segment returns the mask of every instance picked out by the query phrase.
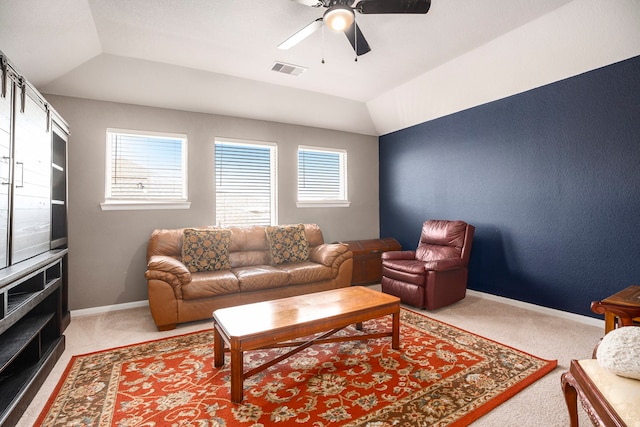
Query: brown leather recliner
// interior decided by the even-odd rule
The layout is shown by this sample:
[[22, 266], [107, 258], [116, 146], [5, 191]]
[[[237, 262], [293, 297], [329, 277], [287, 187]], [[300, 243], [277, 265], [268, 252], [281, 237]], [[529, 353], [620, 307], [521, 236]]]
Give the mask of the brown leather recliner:
[[464, 298], [466, 294], [469, 262], [475, 227], [462, 221], [430, 220], [423, 223], [419, 244], [415, 251], [392, 251], [382, 253], [382, 276], [381, 284], [383, 292], [399, 297], [403, 303], [424, 309], [432, 310], [449, 305]]

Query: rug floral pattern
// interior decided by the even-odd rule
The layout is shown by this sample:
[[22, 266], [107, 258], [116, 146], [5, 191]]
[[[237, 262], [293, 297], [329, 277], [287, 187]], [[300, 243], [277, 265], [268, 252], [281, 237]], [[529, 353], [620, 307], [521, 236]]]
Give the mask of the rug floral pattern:
[[[243, 403], [235, 404], [229, 401], [229, 363], [219, 369], [213, 367], [213, 332], [207, 331], [76, 357], [71, 361], [64, 377], [40, 417], [39, 426], [269, 426], [273, 425], [352, 426], [382, 427], [391, 426], [462, 426], [479, 417], [553, 369], [556, 364], [431, 319], [418, 313], [403, 309], [401, 313], [401, 349], [393, 351], [389, 338], [315, 345], [245, 380]], [[245, 353], [245, 370], [259, 365], [287, 349], [271, 349]], [[390, 316], [364, 323], [366, 332], [389, 330], [392, 321]], [[355, 328], [349, 327], [339, 334], [358, 334]]]

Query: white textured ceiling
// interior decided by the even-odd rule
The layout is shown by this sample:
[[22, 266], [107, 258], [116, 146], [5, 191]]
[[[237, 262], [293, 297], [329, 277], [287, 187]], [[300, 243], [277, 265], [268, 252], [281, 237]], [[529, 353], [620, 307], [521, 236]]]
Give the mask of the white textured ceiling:
[[[378, 133], [367, 109], [367, 103], [401, 85], [567, 4], [572, 0], [433, 0], [427, 15], [357, 15], [357, 22], [373, 50], [355, 60], [353, 50], [344, 35], [320, 30], [287, 52], [276, 48], [278, 44], [322, 14], [323, 10], [286, 0], [0, 0], [0, 49], [41, 92], [62, 95], [254, 118], [344, 130], [373, 135]], [[308, 71], [296, 77], [270, 71], [275, 60], [307, 67]]]

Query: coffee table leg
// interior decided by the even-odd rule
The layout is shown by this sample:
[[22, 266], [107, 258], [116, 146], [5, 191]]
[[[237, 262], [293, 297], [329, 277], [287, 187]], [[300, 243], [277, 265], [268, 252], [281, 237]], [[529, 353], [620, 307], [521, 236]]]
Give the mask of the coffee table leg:
[[238, 403], [242, 402], [242, 390], [244, 378], [244, 370], [242, 365], [243, 361], [242, 352], [241, 350], [235, 350], [231, 349], [231, 401], [234, 403]]
[[243, 352], [239, 350], [235, 350], [231, 349], [231, 401], [235, 403], [240, 403], [243, 399]]
[[400, 316], [399, 312], [397, 312], [392, 314], [392, 348], [396, 350], [399, 350], [400, 346], [400, 335], [399, 331], [400, 327]]
[[[232, 348], [230, 352], [230, 362], [231, 376], [230, 380], [231, 396], [231, 402], [238, 403], [243, 400], [243, 352], [240, 350], [235, 350]], [[215, 321], [214, 322], [214, 367], [220, 367], [224, 365], [224, 341]], [[235, 347], [232, 343], [230, 347]]]
[[214, 320], [214, 367], [220, 367], [224, 365], [224, 342], [216, 324]]

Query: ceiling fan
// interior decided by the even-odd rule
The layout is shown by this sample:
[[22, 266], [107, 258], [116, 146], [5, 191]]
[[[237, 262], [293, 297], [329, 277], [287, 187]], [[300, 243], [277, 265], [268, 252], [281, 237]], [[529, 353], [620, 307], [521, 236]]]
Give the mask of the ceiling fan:
[[327, 8], [322, 17], [315, 20], [288, 38], [277, 47], [281, 49], [288, 49], [296, 45], [320, 28], [324, 24], [333, 31], [344, 32], [355, 51], [358, 57], [372, 50], [355, 22], [355, 11], [364, 14], [425, 14], [430, 10], [431, 0], [291, 0], [298, 3], [315, 8], [323, 7]]

